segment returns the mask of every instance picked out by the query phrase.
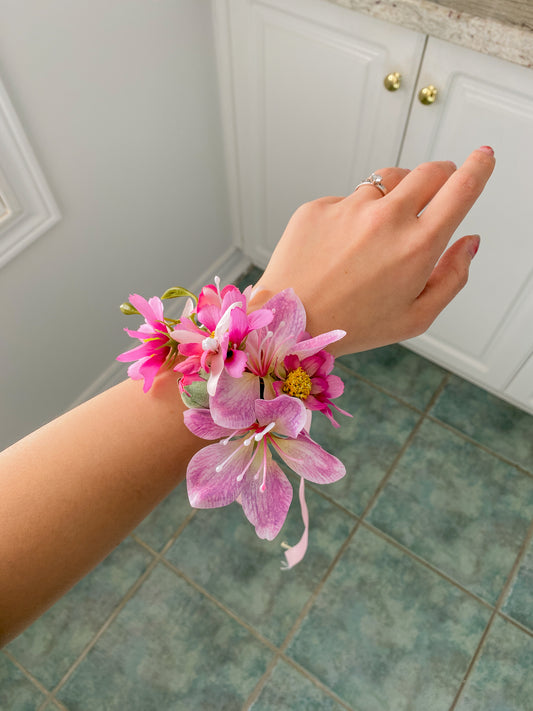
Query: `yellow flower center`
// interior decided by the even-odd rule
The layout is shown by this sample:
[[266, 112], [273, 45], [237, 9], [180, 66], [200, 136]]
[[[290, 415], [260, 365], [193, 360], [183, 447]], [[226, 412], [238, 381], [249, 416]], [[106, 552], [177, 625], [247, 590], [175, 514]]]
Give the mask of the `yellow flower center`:
[[295, 370], [289, 372], [284, 382], [283, 389], [282, 387], [283, 392], [291, 396], [305, 400], [311, 392], [312, 384], [311, 379], [307, 373], [300, 367]]

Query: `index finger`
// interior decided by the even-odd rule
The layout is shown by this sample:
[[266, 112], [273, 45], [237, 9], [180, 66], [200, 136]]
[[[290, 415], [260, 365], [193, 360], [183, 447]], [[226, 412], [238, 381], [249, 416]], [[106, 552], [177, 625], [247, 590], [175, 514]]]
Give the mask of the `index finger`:
[[460, 168], [454, 172], [435, 195], [419, 218], [421, 224], [425, 224], [430, 229], [438, 234], [442, 234], [442, 244], [440, 244], [440, 254], [457, 228], [474, 204], [482, 192], [495, 166], [494, 151], [489, 146], [484, 146], [472, 152]]

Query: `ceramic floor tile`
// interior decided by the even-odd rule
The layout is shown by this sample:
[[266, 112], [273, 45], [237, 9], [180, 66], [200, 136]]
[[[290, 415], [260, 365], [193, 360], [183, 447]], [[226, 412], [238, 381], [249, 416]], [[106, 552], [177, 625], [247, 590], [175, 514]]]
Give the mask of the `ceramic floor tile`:
[[257, 641], [250, 633], [182, 579], [159, 563], [151, 574], [122, 610], [56, 696], [71, 711], [162, 711], [221, 710], [234, 711], [240, 708], [265, 670], [272, 656], [271, 652]]
[[339, 561], [287, 650], [287, 654], [322, 681], [347, 703], [362, 711], [448, 711], [489, 618], [489, 610], [424, 566], [363, 527], [358, 531]]
[[361, 514], [384, 476], [419, 419], [419, 414], [354, 377], [338, 371], [345, 384], [345, 391], [337, 401], [340, 407], [354, 415], [352, 419], [339, 414], [336, 418], [342, 426], [335, 429], [321, 413], [314, 413], [310, 435], [327, 450], [334, 454], [346, 465], [347, 475], [341, 480], [326, 487], [324, 492], [357, 515]]
[[235, 284], [241, 291], [249, 285], [254, 285], [258, 281], [262, 274], [263, 270], [257, 267], [253, 266], [243, 274], [240, 278], [235, 281]]
[[533, 631], [533, 542], [531, 542], [512, 585], [502, 609], [502, 611]]
[[160, 551], [179, 527], [191, 513], [192, 510], [187, 495], [186, 484], [183, 482], [150, 513], [135, 530], [135, 534], [155, 550]]
[[274, 669], [272, 675], [263, 689], [258, 699], [250, 707], [250, 711], [268, 711], [290, 709], [290, 711], [344, 711], [344, 707], [337, 702], [291, 666], [280, 660]]
[[152, 556], [131, 539], [127, 539], [110, 554], [106, 559], [18, 637], [6, 647], [46, 688], [52, 689], [58, 682], [119, 603], [122, 597], [145, 570]]
[[533, 479], [435, 423], [425, 421], [368, 516], [369, 521], [466, 587], [492, 604], [496, 602], [526, 535], [529, 524], [533, 517]]
[[455, 711], [531, 711], [533, 705], [533, 638], [501, 618], [496, 618], [492, 626], [481, 654], [466, 684]]
[[246, 519], [239, 504], [216, 509], [198, 511], [193, 520], [169, 550], [165, 557], [172, 563], [275, 644], [282, 642], [309, 597], [325, 572], [355, 523], [353, 519], [322, 498], [318, 493], [305, 489], [310, 518], [309, 545], [305, 558], [292, 570], [282, 570], [283, 550], [280, 544], [283, 540], [293, 546], [299, 539], [303, 530], [297, 489], [285, 525], [276, 539], [269, 542], [258, 538], [252, 526]]
[[34, 711], [44, 701], [45, 697], [25, 675], [0, 651], [0, 709], [7, 711]]
[[385, 347], [340, 357], [339, 362], [369, 380], [382, 387], [420, 409], [424, 409], [447, 373], [443, 369], [404, 347], [395, 344]]
[[533, 472], [533, 416], [526, 413], [481, 389], [456, 377], [452, 377], [432, 409], [431, 414], [437, 418], [449, 424], [514, 462]]

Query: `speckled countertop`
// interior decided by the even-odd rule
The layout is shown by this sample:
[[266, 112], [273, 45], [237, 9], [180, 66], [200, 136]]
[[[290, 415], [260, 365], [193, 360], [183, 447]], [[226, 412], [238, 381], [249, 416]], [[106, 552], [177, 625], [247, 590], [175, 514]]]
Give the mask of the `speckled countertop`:
[[361, 12], [483, 53], [492, 55], [533, 69], [533, 4], [528, 0], [437, 0], [329, 0], [329, 2]]

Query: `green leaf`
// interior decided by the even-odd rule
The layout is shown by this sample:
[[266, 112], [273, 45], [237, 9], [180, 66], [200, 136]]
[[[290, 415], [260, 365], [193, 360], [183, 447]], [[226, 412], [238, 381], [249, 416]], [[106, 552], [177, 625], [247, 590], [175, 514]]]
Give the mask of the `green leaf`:
[[161, 297], [161, 299], [168, 299], [181, 297], [185, 296], [193, 299], [194, 303], [197, 303], [198, 299], [197, 299], [196, 295], [191, 292], [183, 287], [172, 287], [167, 289]]
[[120, 305], [120, 309], [124, 315], [133, 315], [135, 314], [140, 315], [140, 312], [131, 304], [129, 302], [125, 302]]
[[203, 380], [204, 381], [194, 381], [184, 388], [185, 392], [181, 396], [185, 405], [190, 408], [201, 408], [205, 409], [209, 408], [209, 397], [207, 391], [207, 382]]

